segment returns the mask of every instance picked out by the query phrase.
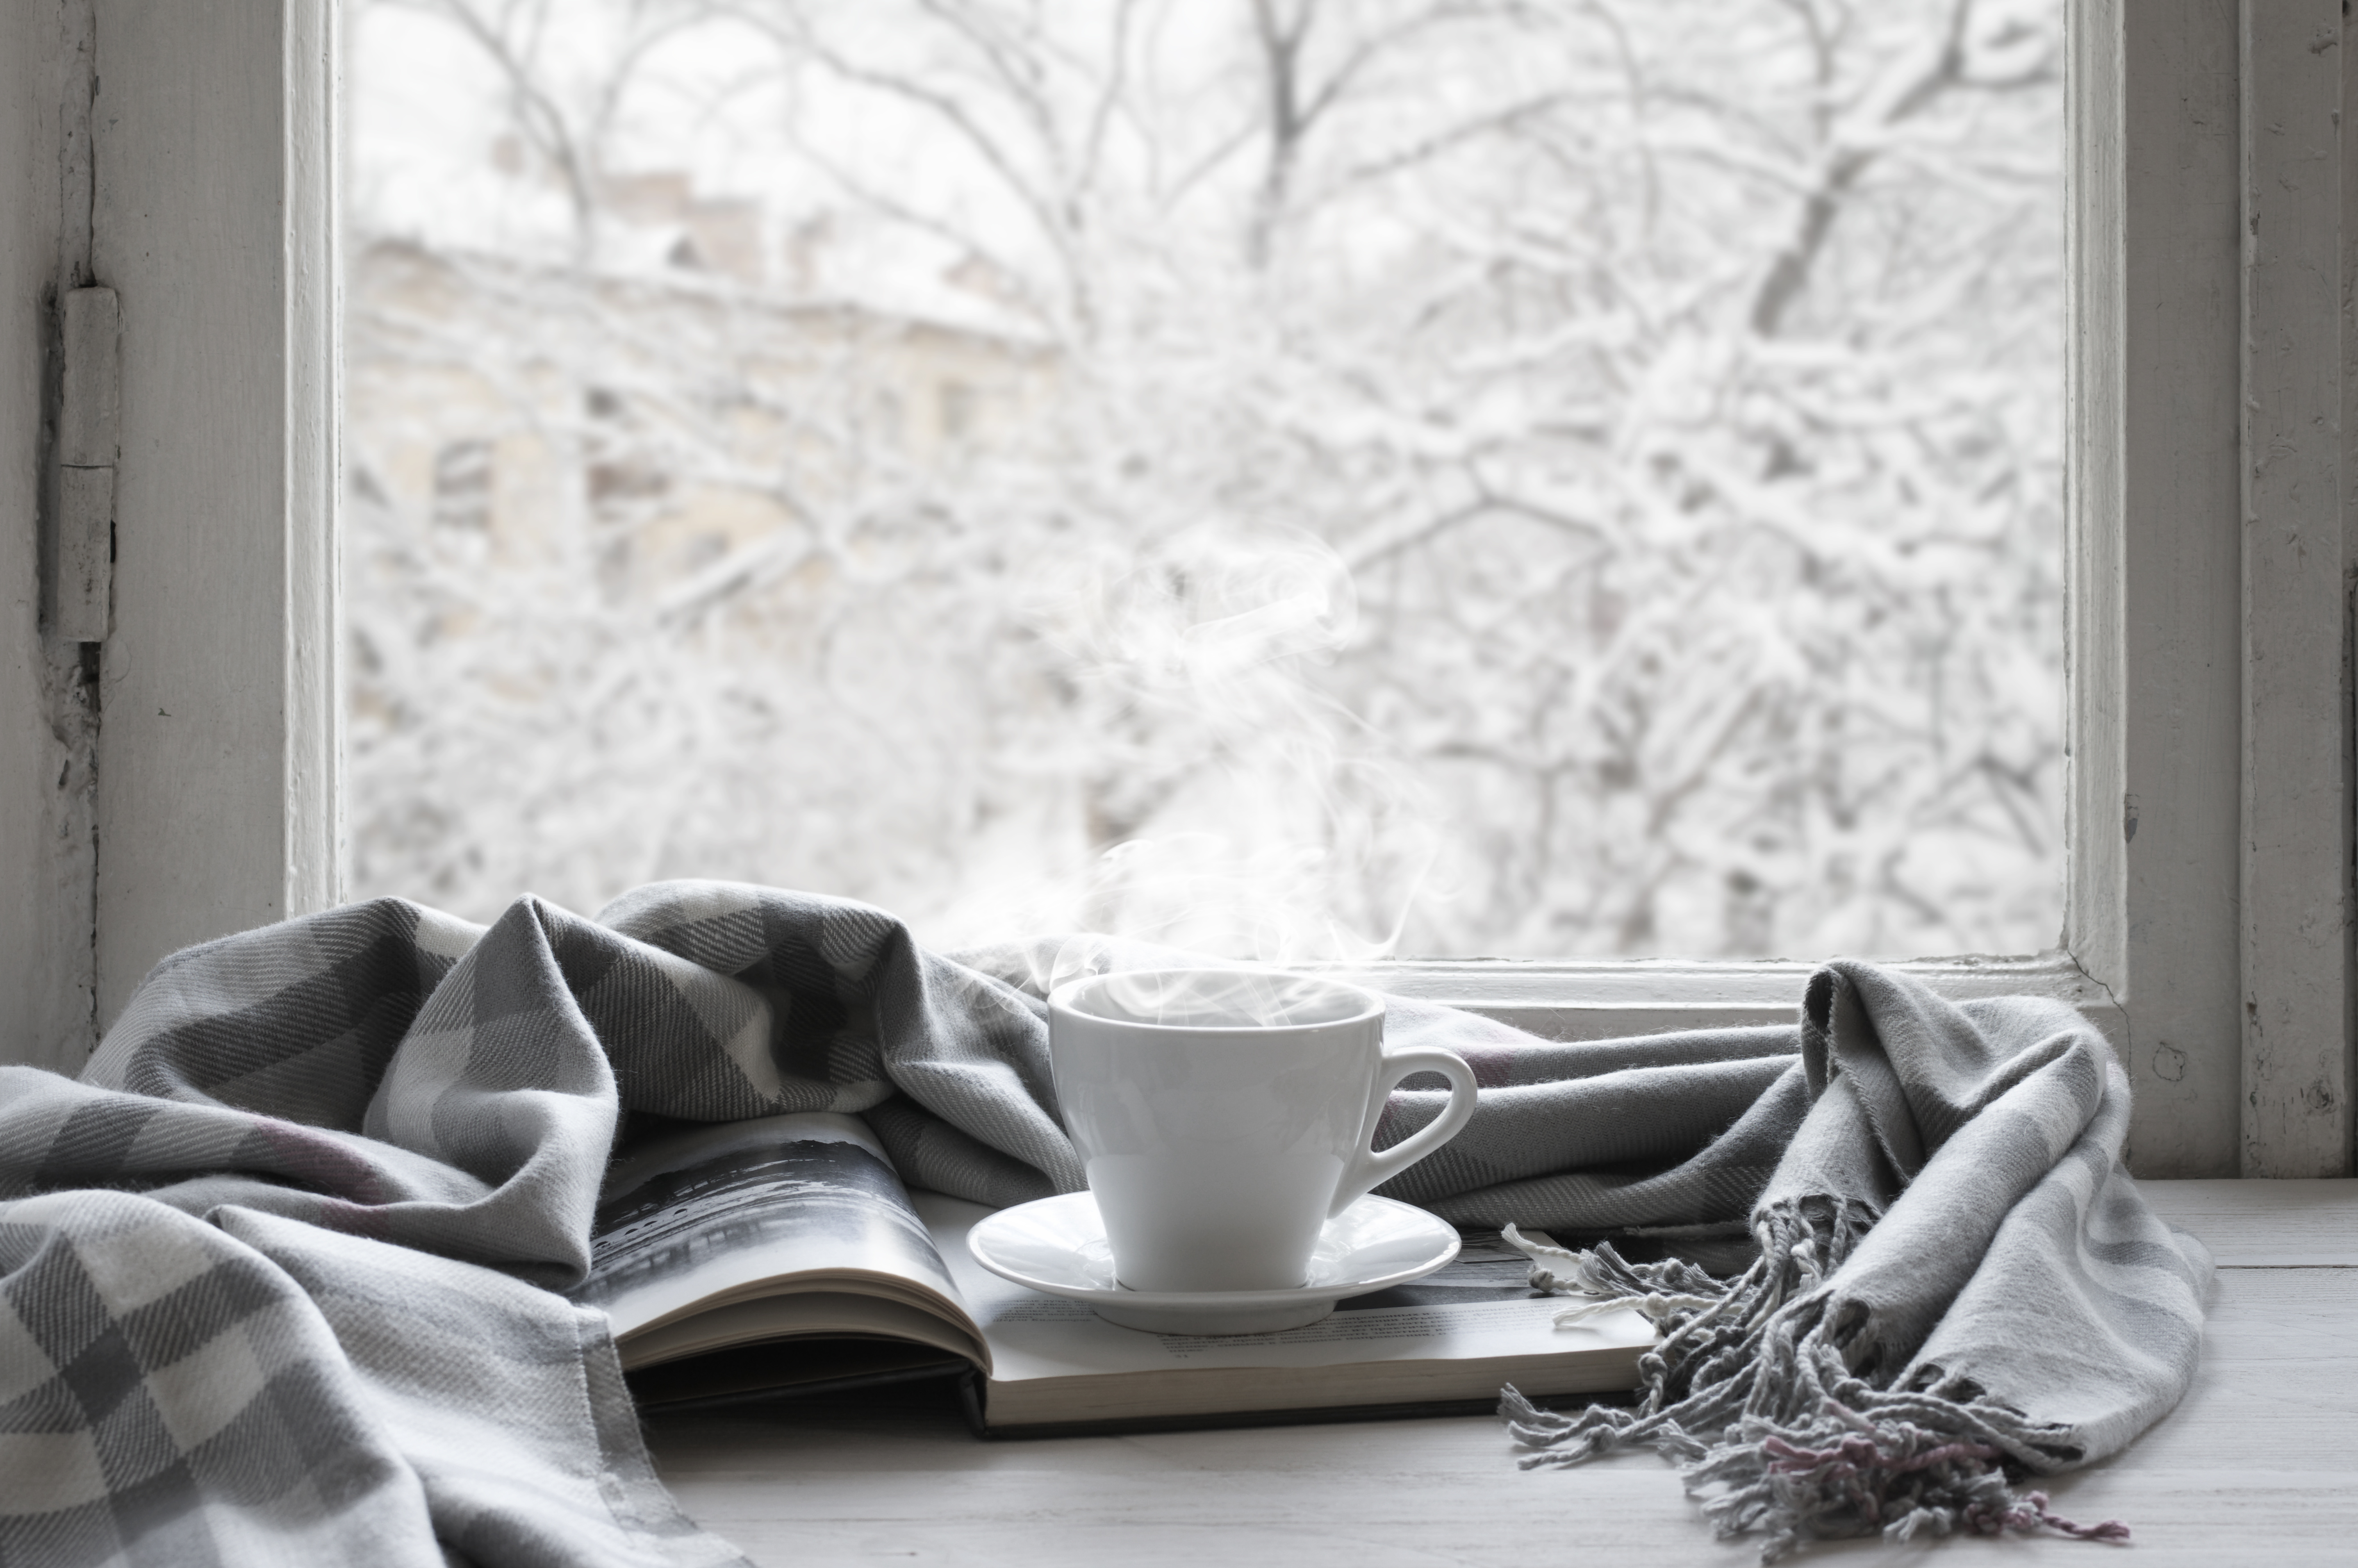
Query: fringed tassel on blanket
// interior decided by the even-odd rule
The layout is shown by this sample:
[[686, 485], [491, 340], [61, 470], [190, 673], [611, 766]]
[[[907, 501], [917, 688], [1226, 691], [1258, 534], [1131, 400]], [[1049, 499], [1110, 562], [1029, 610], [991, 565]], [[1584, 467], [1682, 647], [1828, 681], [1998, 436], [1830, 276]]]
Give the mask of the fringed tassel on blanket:
[[2002, 1406], [1963, 1401], [1931, 1390], [1880, 1390], [1851, 1373], [1836, 1325], [1826, 1321], [1826, 1284], [1877, 1217], [1858, 1203], [1831, 1198], [1770, 1207], [1758, 1222], [1762, 1254], [1743, 1276], [1722, 1281], [1682, 1261], [1631, 1265], [1606, 1243], [1577, 1252], [1530, 1241], [1509, 1226], [1505, 1238], [1532, 1259], [1532, 1287], [1593, 1298], [1559, 1314], [1559, 1324], [1630, 1307], [1660, 1325], [1663, 1340], [1639, 1361], [1642, 1397], [1634, 1409], [1592, 1405], [1571, 1416], [1540, 1410], [1509, 1386], [1498, 1411], [1514, 1439], [1533, 1451], [1521, 1466], [1564, 1465], [1643, 1444], [1681, 1465], [1683, 1481], [1724, 1539], [1762, 1531], [1762, 1562], [1773, 1562], [1812, 1540], [1878, 1534], [1896, 1542], [1931, 1534], [2054, 1531], [2092, 1540], [2125, 1541], [2129, 1530], [2117, 1520], [2084, 1527], [2049, 1512], [2045, 1493], [2014, 1491], [2006, 1463], [2032, 1454], [2045, 1433]]

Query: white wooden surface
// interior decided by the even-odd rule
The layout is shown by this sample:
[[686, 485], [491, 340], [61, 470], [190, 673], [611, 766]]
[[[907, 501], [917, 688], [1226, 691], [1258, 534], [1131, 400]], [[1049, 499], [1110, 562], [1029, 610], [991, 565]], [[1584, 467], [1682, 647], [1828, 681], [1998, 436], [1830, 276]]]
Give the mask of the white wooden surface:
[[2244, 445], [2242, 587], [2244, 628], [2242, 943], [2243, 1029], [2242, 1174], [2271, 1178], [2349, 1174], [2352, 1152], [2351, 821], [2341, 377], [2342, 274], [2342, 0], [2243, 0]]
[[[1286, 1563], [1310, 1568], [1520, 1568], [1585, 1562], [1615, 1565], [1750, 1563], [1757, 1546], [1715, 1543], [1668, 1466], [1643, 1454], [1571, 1470], [1517, 1471], [1512, 1449], [1491, 1419], [1475, 1418], [1033, 1442], [980, 1443], [941, 1404], [906, 1399], [785, 1415], [663, 1419], [650, 1432], [659, 1465], [688, 1511], [765, 1564], [799, 1568], [878, 1560], [1031, 1568]], [[2135, 1532], [2132, 1562], [2147, 1568], [2347, 1563], [2358, 1559], [2358, 1181], [2149, 1183], [2156, 1207], [2210, 1243], [2222, 1264], [2200, 1379], [2181, 1407], [2124, 1454], [2052, 1485], [2056, 1509], [2075, 1519], [2125, 1519]], [[2102, 1564], [2115, 1549], [2064, 1539], [1952, 1541], [1928, 1549], [1956, 1563]], [[1822, 1547], [1801, 1560], [1917, 1562], [1927, 1550], [1860, 1542]]]

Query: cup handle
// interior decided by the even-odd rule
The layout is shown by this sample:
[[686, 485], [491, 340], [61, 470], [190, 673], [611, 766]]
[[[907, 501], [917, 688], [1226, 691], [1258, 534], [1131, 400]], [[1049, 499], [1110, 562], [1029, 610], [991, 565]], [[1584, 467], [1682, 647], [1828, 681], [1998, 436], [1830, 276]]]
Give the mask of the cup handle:
[[[1436, 1047], [1416, 1047], [1385, 1051], [1363, 1124], [1357, 1157], [1339, 1185], [1327, 1217], [1334, 1218], [1368, 1192], [1436, 1150], [1464, 1127], [1476, 1108], [1476, 1085], [1470, 1066], [1455, 1053]], [[1453, 1098], [1435, 1119], [1401, 1142], [1379, 1153], [1369, 1146], [1391, 1090], [1405, 1077], [1422, 1072], [1436, 1072], [1450, 1079]]]

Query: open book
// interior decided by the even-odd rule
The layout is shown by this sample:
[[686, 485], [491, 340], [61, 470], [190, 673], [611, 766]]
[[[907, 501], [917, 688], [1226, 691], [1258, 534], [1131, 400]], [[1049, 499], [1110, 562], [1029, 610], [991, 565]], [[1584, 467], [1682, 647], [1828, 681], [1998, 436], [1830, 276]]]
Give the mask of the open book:
[[675, 1134], [633, 1152], [611, 1172], [597, 1222], [592, 1271], [575, 1299], [608, 1311], [634, 1393], [648, 1409], [760, 1398], [925, 1377], [963, 1377], [976, 1423], [993, 1434], [1206, 1424], [1489, 1406], [1506, 1381], [1534, 1397], [1628, 1390], [1652, 1325], [1628, 1310], [1559, 1329], [1552, 1317], [1566, 1303], [1531, 1292], [1523, 1255], [1477, 1238], [1445, 1269], [1412, 1284], [1346, 1301], [1323, 1323], [1269, 1336], [1189, 1336], [1149, 1334], [1104, 1323], [1082, 1305], [1001, 1281], [972, 1260], [964, 1237], [990, 1209], [932, 1193], [908, 1194], [868, 1128], [851, 1117], [803, 1113]]

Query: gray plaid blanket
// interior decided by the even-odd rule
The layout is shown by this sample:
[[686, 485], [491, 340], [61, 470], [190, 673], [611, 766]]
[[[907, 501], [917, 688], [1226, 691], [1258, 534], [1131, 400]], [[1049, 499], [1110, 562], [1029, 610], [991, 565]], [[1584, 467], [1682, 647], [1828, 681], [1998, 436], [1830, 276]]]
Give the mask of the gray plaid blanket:
[[[1055, 1114], [1040, 991], [1048, 948], [936, 957], [875, 909], [773, 890], [696, 881], [644, 888], [588, 921], [527, 897], [485, 929], [393, 899], [358, 904], [188, 949], [155, 969], [80, 1078], [0, 1067], [0, 1563], [705, 1564], [742, 1561], [682, 1516], [652, 1472], [602, 1317], [561, 1294], [583, 1276], [600, 1174], [633, 1117], [719, 1119], [818, 1108], [865, 1114], [911, 1183], [998, 1205], [1079, 1187], [1082, 1175]], [[1474, 1123], [1389, 1190], [1466, 1224], [1514, 1224], [1671, 1253], [1650, 1262], [1532, 1242], [1541, 1284], [1641, 1303], [1669, 1332], [1639, 1408], [1558, 1418], [1508, 1399], [1518, 1434], [1552, 1459], [1648, 1442], [1687, 1462], [1726, 1530], [1762, 1529], [1772, 1544], [1874, 1529], [2061, 1528], [2009, 1479], [2110, 1454], [2171, 1406], [2192, 1375], [2209, 1261], [2156, 1221], [2120, 1167], [2126, 1083], [2098, 1036], [2069, 1011], [2038, 1001], [1950, 1005], [1869, 966], [1834, 965], [1813, 982], [1799, 1026], [1559, 1045], [1433, 1007], [1395, 1003], [1387, 1030], [1458, 1048], [1486, 1086]], [[1438, 1093], [1400, 1093], [1378, 1138], [1390, 1142], [1436, 1114]]]

